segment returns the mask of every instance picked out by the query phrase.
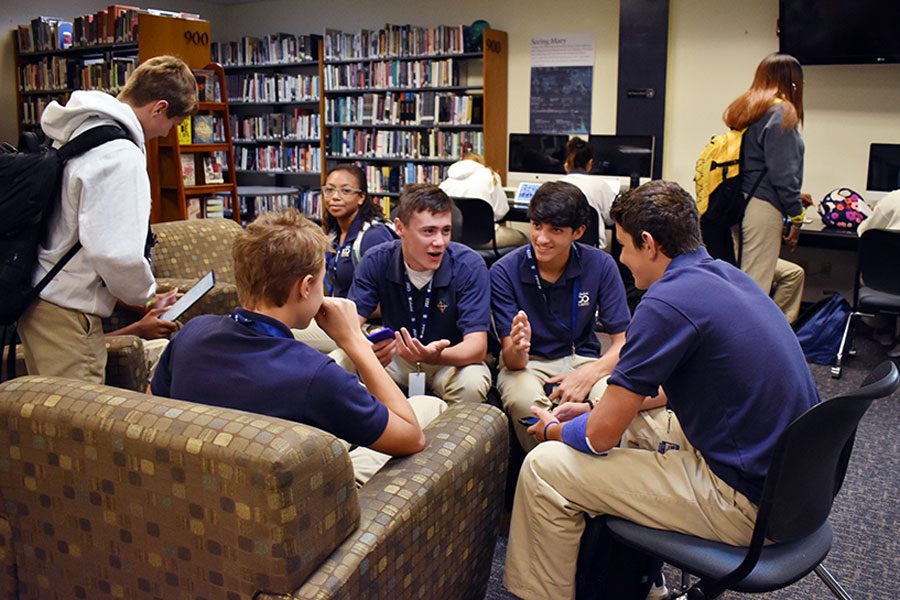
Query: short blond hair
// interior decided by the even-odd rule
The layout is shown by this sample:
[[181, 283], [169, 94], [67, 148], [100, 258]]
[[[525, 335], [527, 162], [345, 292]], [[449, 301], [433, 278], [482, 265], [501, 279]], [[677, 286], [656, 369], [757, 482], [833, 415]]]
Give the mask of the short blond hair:
[[166, 116], [170, 118], [184, 117], [194, 114], [198, 107], [198, 88], [196, 80], [190, 68], [179, 58], [167, 55], [147, 59], [132, 73], [118, 96], [120, 100], [128, 102], [134, 106], [141, 107], [159, 100], [168, 101]]
[[325, 254], [329, 242], [321, 228], [292, 207], [284, 212], [264, 213], [253, 222], [235, 239], [232, 250], [238, 299], [242, 306], [254, 306], [261, 301], [280, 307], [286, 303], [292, 286], [307, 275], [317, 276], [323, 271]]

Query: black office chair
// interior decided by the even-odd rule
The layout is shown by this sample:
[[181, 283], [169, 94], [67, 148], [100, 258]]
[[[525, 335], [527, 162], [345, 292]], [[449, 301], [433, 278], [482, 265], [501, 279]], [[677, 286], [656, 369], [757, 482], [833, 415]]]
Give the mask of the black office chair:
[[[644, 527], [623, 519], [610, 517], [607, 522], [611, 535], [625, 544], [677, 567], [683, 571], [683, 586], [688, 583], [687, 573], [700, 577], [693, 586], [672, 593], [669, 597], [674, 598], [686, 593], [689, 599], [714, 599], [727, 590], [756, 593], [785, 588], [814, 570], [836, 597], [849, 600], [849, 596], [821, 563], [831, 548], [832, 531], [828, 518], [834, 499], [842, 484], [853, 446], [857, 425], [873, 400], [890, 395], [900, 386], [900, 376], [893, 362], [884, 362], [873, 371], [858, 390], [821, 402], [796, 419], [780, 436], [773, 453], [749, 547], [736, 547], [673, 532]], [[765, 546], [766, 539], [775, 543]]]
[[482, 257], [488, 266], [503, 256], [516, 249], [516, 246], [498, 247], [496, 239], [493, 209], [489, 203], [482, 199], [453, 197], [453, 202], [459, 209], [462, 215], [462, 228], [460, 236], [453, 239], [470, 247]]
[[595, 247], [599, 247], [599, 231], [600, 219], [599, 212], [594, 207], [590, 206], [589, 209], [588, 223], [586, 227], [585, 232], [579, 240], [581, 243]]
[[[900, 231], [869, 230], [862, 235], [859, 243], [857, 268], [854, 284], [854, 291], [852, 311], [847, 321], [831, 374], [833, 378], [840, 378], [845, 351], [848, 344], [852, 348], [853, 321], [855, 317], [882, 315], [900, 316], [900, 272], [895, 259], [900, 255]], [[851, 349], [847, 353], [854, 356], [855, 350]]]

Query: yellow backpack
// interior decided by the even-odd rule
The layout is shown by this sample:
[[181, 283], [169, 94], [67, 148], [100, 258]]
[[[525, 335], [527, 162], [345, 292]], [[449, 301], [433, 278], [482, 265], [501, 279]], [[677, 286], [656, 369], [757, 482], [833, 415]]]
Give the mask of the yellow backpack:
[[701, 217], [705, 214], [709, 206], [709, 197], [724, 181], [738, 177], [740, 173], [740, 153], [742, 138], [746, 129], [729, 131], [712, 137], [710, 141], [702, 150], [696, 162], [694, 179], [697, 205]]

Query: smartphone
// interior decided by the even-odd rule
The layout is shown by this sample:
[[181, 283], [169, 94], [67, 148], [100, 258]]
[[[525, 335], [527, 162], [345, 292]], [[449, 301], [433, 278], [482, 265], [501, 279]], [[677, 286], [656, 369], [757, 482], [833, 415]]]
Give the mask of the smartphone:
[[214, 272], [210, 271], [202, 278], [187, 292], [180, 298], [176, 302], [172, 304], [168, 310], [159, 317], [162, 321], [174, 321], [180, 317], [215, 286], [215, 279]]
[[517, 419], [518, 423], [524, 426], [529, 427], [537, 423], [540, 420], [534, 416], [528, 416]]
[[376, 331], [368, 335], [367, 338], [370, 342], [375, 343], [381, 342], [395, 337], [395, 333], [389, 326], [384, 328]]
[[546, 383], [542, 386], [547, 397], [549, 398], [553, 392], [560, 384], [558, 383]]

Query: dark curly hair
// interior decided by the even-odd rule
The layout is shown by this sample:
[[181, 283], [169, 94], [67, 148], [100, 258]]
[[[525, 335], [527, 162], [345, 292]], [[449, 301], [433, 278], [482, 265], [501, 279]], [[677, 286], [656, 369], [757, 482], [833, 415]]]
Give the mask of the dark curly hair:
[[653, 180], [620, 196], [614, 201], [609, 215], [632, 239], [636, 248], [643, 247], [642, 232], [647, 232], [660, 244], [665, 255], [671, 258], [697, 250], [702, 244], [699, 222], [699, 214], [694, 199], [678, 183], [660, 180]]
[[[357, 181], [357, 186], [361, 191], [364, 196], [364, 201], [360, 206], [358, 212], [363, 222], [376, 221], [383, 221], [383, 214], [380, 208], [368, 194], [367, 182], [365, 173], [358, 165], [350, 163], [343, 163], [335, 166], [328, 173], [326, 178], [334, 173], [342, 171], [350, 174]], [[326, 210], [324, 213], [323, 222], [325, 230], [329, 232], [337, 232], [339, 225]]]

